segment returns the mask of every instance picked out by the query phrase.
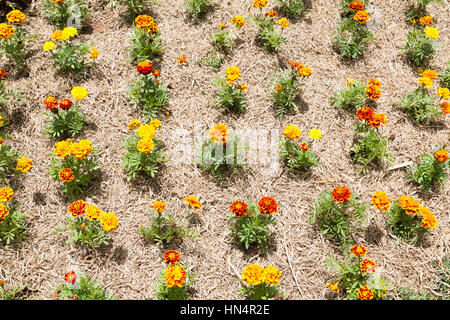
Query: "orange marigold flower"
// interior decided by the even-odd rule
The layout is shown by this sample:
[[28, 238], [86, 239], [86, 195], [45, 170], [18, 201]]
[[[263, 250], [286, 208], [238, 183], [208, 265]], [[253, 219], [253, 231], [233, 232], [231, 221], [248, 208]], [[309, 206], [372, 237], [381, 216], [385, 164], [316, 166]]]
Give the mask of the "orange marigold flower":
[[181, 254], [178, 252], [174, 250], [168, 250], [170, 251], [166, 251], [164, 255], [164, 260], [167, 265], [174, 265], [181, 262]]
[[327, 282], [327, 287], [332, 291], [339, 292], [339, 290], [338, 283], [336, 282]]
[[241, 16], [235, 16], [231, 18], [231, 24], [235, 25], [238, 29], [242, 28], [246, 23], [245, 19]]
[[100, 222], [103, 228], [106, 232], [111, 232], [116, 230], [119, 224], [119, 220], [115, 214], [110, 212], [107, 212], [103, 213], [100, 219]]
[[66, 110], [66, 111], [70, 109], [72, 106], [72, 101], [68, 99], [62, 99], [59, 105], [59, 106], [62, 110]]
[[162, 74], [161, 73], [160, 70], [156, 70], [153, 72], [153, 76], [158, 77]]
[[450, 102], [445, 101], [441, 103], [441, 109], [444, 114], [445, 115], [450, 114]]
[[66, 273], [64, 277], [65, 281], [67, 282], [71, 282], [73, 284], [76, 280], [76, 275], [74, 271], [69, 271], [71, 272]]
[[269, 10], [271, 11], [266, 12], [265, 16], [274, 17], [278, 16], [278, 13], [275, 11], [273, 10]]
[[16, 167], [16, 169], [24, 173], [29, 171], [33, 166], [33, 161], [30, 159], [22, 157], [23, 158], [19, 158]]
[[184, 198], [184, 201], [189, 204], [192, 208], [197, 209], [201, 208], [202, 204], [201, 204], [196, 196], [189, 196]]
[[258, 209], [262, 215], [270, 215], [277, 212], [278, 210], [278, 205], [277, 201], [274, 198], [267, 196], [263, 197], [262, 197], [258, 203]]
[[364, 24], [366, 23], [370, 20], [370, 16], [366, 10], [361, 10], [357, 12], [356, 13], [354, 16], [354, 20], [358, 21], [359, 23]]
[[237, 200], [235, 201], [234, 201], [230, 207], [230, 209], [235, 216], [240, 217], [242, 217], [247, 214], [247, 209], [248, 205], [243, 201]]
[[372, 120], [375, 113], [373, 109], [369, 107], [363, 107], [359, 109], [356, 114], [357, 114], [358, 119], [362, 121], [368, 121]]
[[0, 39], [7, 39], [11, 37], [14, 33], [15, 32], [13, 27], [12, 26], [5, 23], [0, 23]]
[[2, 203], [0, 203], [0, 223], [4, 221], [7, 215], [8, 217], [9, 213], [9, 212], [6, 206]]
[[140, 29], [147, 30], [151, 28], [155, 25], [154, 19], [150, 16], [146, 15], [140, 15], [135, 18], [135, 20], [136, 26], [140, 28]]
[[361, 245], [352, 245], [350, 250], [356, 258], [357, 257], [363, 256], [367, 253], [367, 249], [363, 246]]
[[70, 154], [74, 156], [78, 159], [83, 159], [90, 154], [93, 148], [90, 141], [85, 139], [81, 140], [77, 143], [73, 143], [70, 147]]
[[349, 9], [355, 12], [357, 11], [361, 11], [364, 7], [364, 6], [363, 2], [356, 0], [357, 1], [353, 1], [348, 5]]
[[433, 80], [437, 78], [438, 77], [438, 73], [436, 71], [429, 69], [426, 70], [421, 74], [422, 76], [430, 79], [431, 80]]
[[7, 20], [14, 24], [21, 24], [25, 21], [26, 17], [26, 15], [19, 10], [11, 10], [6, 16]]
[[360, 300], [372, 300], [374, 296], [374, 295], [371, 289], [366, 285], [360, 288], [359, 289], [357, 295]]
[[166, 282], [167, 287], [182, 287], [186, 279], [187, 275], [183, 267], [181, 266], [175, 265], [173, 266], [169, 266], [165, 269], [164, 278]]
[[406, 214], [415, 214], [419, 212], [421, 207], [420, 203], [414, 199], [406, 196], [402, 196], [398, 198], [398, 205], [403, 209], [404, 209]]
[[43, 103], [45, 104], [46, 108], [50, 110], [51, 109], [58, 106], [58, 99], [52, 96], [48, 96], [48, 97], [44, 99]]
[[52, 0], [53, 3], [62, 3], [65, 1], [63, 0]]
[[334, 188], [331, 194], [336, 202], [341, 203], [348, 201], [351, 197], [351, 192], [349, 188], [345, 186], [339, 186]]
[[1, 188], [0, 189], [0, 202], [7, 202], [9, 201], [13, 198], [14, 194], [14, 190], [8, 187], [3, 187]]
[[103, 213], [97, 206], [93, 205], [88, 205], [86, 208], [85, 213], [85, 217], [91, 221], [96, 221], [100, 219]]
[[152, 205], [149, 207], [157, 211], [158, 212], [163, 212], [167, 204], [165, 203], [167, 202], [163, 202], [158, 200], [156, 201], [154, 201]]
[[374, 113], [371, 119], [367, 120], [367, 124], [372, 127], [374, 128], [378, 128], [382, 125], [381, 124], [385, 125], [387, 124], [386, 115], [382, 113]]
[[280, 85], [276, 87], [275, 86], [275, 91], [279, 92], [283, 87]]
[[435, 152], [434, 157], [436, 160], [437, 161], [441, 163], [446, 162], [449, 158], [448, 152], [444, 149], [442, 149]]
[[259, 8], [257, 7], [262, 8], [266, 6], [268, 2], [268, 0], [254, 0], [253, 7], [257, 8]]
[[242, 280], [249, 285], [257, 285], [265, 281], [265, 269], [257, 264], [253, 264], [251, 265], [246, 266], [242, 274]]
[[154, 139], [144, 138], [137, 142], [136, 148], [141, 152], [145, 154], [149, 153], [150, 152], [154, 149], [155, 144], [153, 140]]
[[69, 205], [68, 212], [72, 214], [73, 217], [77, 217], [82, 215], [85, 213], [87, 204], [82, 200], [76, 200], [78, 201], [74, 201], [70, 206]]
[[90, 59], [94, 60], [98, 57], [100, 53], [99, 50], [93, 47], [90, 47]]
[[301, 144], [301, 149], [306, 152], [307, 151], [309, 150], [309, 147], [304, 143]]
[[248, 87], [243, 83], [237, 86], [237, 87], [243, 91], [248, 90]]
[[74, 179], [74, 175], [73, 171], [69, 168], [64, 168], [60, 170], [59, 175], [60, 179], [65, 182], [69, 182], [73, 180]]
[[297, 70], [297, 72], [298, 74], [303, 76], [308, 77], [312, 74], [312, 69], [309, 67], [307, 67], [301, 64]]
[[178, 56], [178, 60], [177, 58], [178, 63], [182, 64], [183, 63], [187, 63], [187, 58], [183, 55], [179, 57]]
[[278, 285], [280, 280], [281, 275], [282, 275], [280, 271], [276, 268], [275, 267], [270, 265], [265, 268], [264, 282], [271, 285]]
[[421, 207], [420, 211], [422, 218], [422, 224], [423, 228], [428, 229], [433, 229], [437, 226], [438, 222], [435, 216], [436, 215], [433, 215], [429, 209], [425, 207]]
[[225, 124], [221, 123], [216, 125], [209, 130], [209, 137], [216, 143], [226, 143], [227, 138], [229, 133], [229, 130]]
[[66, 139], [68, 140], [61, 141], [56, 143], [55, 146], [54, 153], [57, 157], [61, 158], [65, 158], [71, 154], [71, 149], [72, 139]]
[[387, 196], [385, 192], [376, 191], [372, 197], [371, 199], [372, 203], [376, 209], [380, 210], [384, 212], [390, 209], [390, 200], [388, 196]]
[[376, 78], [371, 78], [368, 82], [369, 85], [380, 86], [381, 86], [381, 82]]
[[6, 75], [7, 74], [5, 70], [0, 68], [0, 79], [3, 79]]
[[292, 140], [298, 140], [300, 137], [302, 133], [300, 129], [299, 129], [294, 125], [289, 125], [285, 127], [284, 133], [285, 137]]
[[152, 62], [148, 61], [140, 61], [137, 66], [137, 70], [140, 74], [145, 75], [149, 74], [152, 70]]
[[298, 62], [294, 61], [288, 61], [288, 62], [291, 66], [292, 68], [297, 69], [301, 66], [302, 66], [302, 64]]
[[364, 259], [360, 264], [361, 269], [364, 273], [371, 272], [375, 272], [377, 266], [372, 260], [368, 259]]
[[433, 22], [433, 17], [431, 16], [424, 16], [419, 19], [420, 24], [423, 25], [431, 25]]
[[376, 100], [380, 98], [381, 96], [381, 90], [379, 86], [371, 85], [370, 85], [366, 88], [366, 92], [369, 98], [373, 100]]

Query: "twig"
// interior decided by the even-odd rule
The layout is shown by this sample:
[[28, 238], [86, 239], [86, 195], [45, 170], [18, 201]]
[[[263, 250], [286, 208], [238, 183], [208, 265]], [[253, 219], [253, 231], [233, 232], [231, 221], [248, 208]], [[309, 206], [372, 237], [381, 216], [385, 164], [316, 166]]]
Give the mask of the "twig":
[[389, 171], [405, 167], [413, 165], [413, 162], [412, 161], [408, 161], [408, 162], [403, 163], [390, 168], [387, 170]]
[[240, 275], [237, 271], [235, 267], [232, 265], [230, 259], [231, 259], [230, 256], [228, 259], [228, 263], [231, 268], [233, 272], [237, 277], [242, 284], [245, 285], [246, 285], [245, 282], [243, 282]]

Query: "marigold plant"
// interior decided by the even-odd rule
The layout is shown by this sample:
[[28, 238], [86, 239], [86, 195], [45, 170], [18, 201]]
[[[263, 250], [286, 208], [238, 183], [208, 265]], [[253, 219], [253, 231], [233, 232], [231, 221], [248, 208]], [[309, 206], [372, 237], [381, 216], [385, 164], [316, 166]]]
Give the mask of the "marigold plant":
[[237, 81], [241, 78], [241, 73], [239, 68], [235, 66], [231, 66], [226, 69], [225, 78], [217, 78], [213, 81], [213, 85], [218, 86], [218, 92], [214, 102], [216, 106], [230, 112], [237, 113], [246, 113], [246, 107], [244, 91], [248, 89], [246, 85]]
[[230, 236], [240, 245], [243, 245], [247, 250], [252, 245], [258, 245], [265, 253], [268, 250], [271, 237], [269, 227], [276, 224], [276, 221], [274, 215], [278, 210], [278, 204], [276, 200], [271, 197], [262, 197], [258, 203], [258, 204], [251, 202], [246, 203], [246, 202], [239, 200], [233, 202], [230, 207], [231, 214], [229, 216], [229, 228], [231, 232]]
[[374, 104], [374, 101], [378, 100], [382, 93], [380, 87], [381, 83], [378, 79], [374, 78], [370, 79], [366, 85], [361, 81], [349, 78], [347, 81], [347, 88], [339, 90], [334, 93], [333, 97], [330, 98], [330, 103], [336, 107], [342, 109], [350, 111], [356, 111], [368, 104]]
[[17, 243], [21, 241], [27, 237], [28, 232], [29, 228], [26, 214], [20, 210], [20, 203], [13, 199], [14, 193], [13, 189], [6, 187], [0, 187], [0, 242], [8, 245], [12, 243]]
[[246, 266], [242, 274], [242, 280], [243, 284], [239, 292], [239, 294], [250, 300], [267, 300], [276, 297], [280, 295], [279, 284], [282, 273], [274, 266], [270, 265], [264, 268], [256, 264]]
[[146, 15], [140, 15], [135, 18], [135, 25], [133, 33], [130, 39], [132, 43], [129, 54], [129, 59], [131, 63], [137, 63], [141, 61], [150, 60], [160, 57], [163, 53], [162, 42], [158, 25], [156, 23], [153, 17]]
[[58, 27], [73, 26], [80, 28], [86, 25], [90, 17], [90, 14], [86, 6], [85, 0], [45, 0], [40, 3], [42, 7], [42, 12], [45, 17]]
[[283, 31], [290, 26], [289, 21], [285, 18], [277, 18], [277, 15], [270, 14], [268, 15], [262, 13], [262, 6], [257, 6], [261, 9], [260, 13], [253, 15], [252, 20], [258, 25], [259, 31], [257, 36], [257, 40], [260, 45], [266, 52], [273, 53], [279, 51], [284, 43], [286, 43], [288, 40]]
[[6, 107], [10, 105], [13, 100], [23, 101], [22, 95], [21, 92], [16, 89], [10, 89], [5, 86], [6, 81], [7, 73], [4, 69], [0, 69], [0, 125], [0, 133], [1, 135], [2, 128], [6, 126], [7, 122], [6, 113], [3, 113], [3, 111], [2, 107], [4, 106]]
[[447, 67], [442, 71], [438, 74], [441, 86], [445, 88], [450, 88], [450, 59], [447, 63]]
[[8, 185], [10, 180], [17, 174], [25, 173], [29, 171], [33, 168], [33, 160], [22, 156], [11, 146], [7, 145], [4, 143], [0, 143], [0, 183]]
[[[67, 139], [56, 143], [54, 149], [52, 156], [51, 164], [49, 172], [54, 181], [62, 181], [63, 185], [62, 192], [72, 198], [82, 193], [84, 188], [92, 181], [94, 173], [102, 166], [97, 159], [98, 150], [94, 148], [89, 140], [80, 140], [79, 142], [75, 142], [71, 139]], [[65, 169], [70, 169], [74, 175], [72, 179], [68, 180], [63, 180], [64, 175], [61, 175], [61, 171]]]
[[413, 65], [417, 67], [427, 67], [435, 56], [437, 56], [437, 53], [440, 46], [439, 42], [433, 40], [438, 36], [438, 30], [432, 27], [428, 27], [424, 29], [415, 26], [412, 31], [407, 34], [407, 40], [404, 47], [400, 48], [405, 51], [406, 59]]
[[65, 284], [58, 286], [55, 291], [55, 296], [57, 300], [116, 300], [117, 298], [113, 296], [101, 285], [96, 281], [87, 276], [85, 273], [78, 273], [78, 274], [74, 271], [69, 271], [64, 275]]
[[279, 12], [284, 16], [288, 18], [289, 19], [296, 19], [306, 11], [306, 8], [305, 4], [303, 0], [276, 0], [275, 2]]
[[151, 3], [156, 3], [159, 1], [157, 0], [112, 0], [107, 4], [108, 8], [113, 9], [114, 9], [119, 5], [125, 6], [126, 8], [127, 15], [132, 19], [147, 9]]
[[208, 10], [211, 6], [213, 4], [213, 0], [185, 0], [184, 4], [187, 9], [187, 11], [188, 15], [192, 17], [194, 20], [198, 20], [202, 15], [206, 14]]

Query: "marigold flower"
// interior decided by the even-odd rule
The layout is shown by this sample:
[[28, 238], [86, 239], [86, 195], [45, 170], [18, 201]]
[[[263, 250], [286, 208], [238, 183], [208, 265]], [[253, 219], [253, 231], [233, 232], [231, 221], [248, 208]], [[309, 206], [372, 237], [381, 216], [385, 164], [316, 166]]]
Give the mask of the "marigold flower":
[[209, 137], [216, 143], [222, 143], [222, 144], [226, 143], [227, 138], [230, 131], [226, 125], [222, 123], [220, 123], [210, 128], [209, 133]]
[[161, 128], [162, 125], [160, 121], [156, 118], [154, 120], [153, 118], [150, 122], [150, 126], [151, 124], [154, 128], [158, 129]]
[[265, 15], [266, 16], [273, 17], [271, 18], [278, 16], [278, 13], [276, 12], [277, 11], [272, 10], [268, 11]]
[[276, 268], [275, 267], [270, 265], [265, 268], [264, 282], [271, 285], [278, 285], [280, 280], [281, 275], [282, 275], [280, 271]]
[[77, 86], [72, 88], [71, 93], [72, 97], [76, 100], [80, 100], [84, 99], [87, 95], [88, 94], [85, 88], [80, 86]]
[[243, 91], [248, 90], [248, 87], [243, 83], [237, 86], [237, 87]]
[[69, 182], [73, 180], [74, 179], [74, 175], [73, 171], [69, 168], [64, 168], [60, 170], [59, 175], [60, 179], [65, 182]]
[[414, 199], [406, 196], [402, 196], [398, 198], [398, 205], [403, 209], [404, 209], [406, 214], [415, 214], [419, 212], [421, 207], [420, 203]]
[[440, 163], [446, 162], [449, 158], [448, 152], [444, 149], [443, 149], [436, 151], [436, 153], [434, 154], [434, 158]]
[[416, 24], [417, 23], [417, 19], [412, 19], [409, 21], [413, 24]]
[[62, 30], [61, 37], [64, 40], [68, 40], [73, 37], [79, 34], [76, 28], [72, 27], [66, 27]]
[[168, 250], [170, 251], [166, 251], [164, 255], [164, 260], [167, 265], [174, 265], [181, 262], [181, 254], [178, 252], [174, 250]]
[[306, 152], [307, 151], [309, 150], [309, 147], [304, 143], [301, 144], [301, 149]]
[[99, 220], [102, 216], [103, 212], [96, 206], [91, 204], [86, 207], [85, 213], [85, 217], [91, 221], [95, 221]]
[[254, 0], [253, 7], [258, 8], [258, 7], [261, 8], [265, 7], [267, 4], [268, 0]]
[[146, 75], [152, 72], [152, 62], [148, 61], [140, 61], [137, 66], [137, 70], [140, 74], [145, 75]]
[[5, 23], [0, 23], [0, 39], [9, 39], [14, 33], [15, 32], [13, 27], [12, 26]]
[[438, 37], [439, 35], [439, 30], [433, 27], [426, 27], [424, 31], [426, 35], [426, 37], [431, 38], [429, 39], [434, 39]]
[[106, 212], [104, 213], [103, 213], [100, 219], [100, 222], [103, 228], [106, 232], [111, 232], [116, 230], [119, 224], [119, 220], [114, 213]]
[[156, 201], [154, 201], [152, 205], [149, 207], [152, 208], [158, 212], [162, 213], [164, 210], [167, 204], [165, 203], [167, 202], [163, 202], [158, 200]]
[[302, 76], [307, 77], [309, 77], [312, 73], [312, 69], [309, 67], [307, 67], [302, 64], [297, 69], [297, 73]]
[[64, 277], [65, 281], [67, 282], [71, 282], [73, 284], [76, 280], [76, 275], [74, 271], [69, 271], [71, 272], [66, 273]]
[[431, 16], [424, 16], [419, 19], [421, 25], [431, 25], [433, 22], [433, 17]]
[[14, 194], [14, 190], [8, 187], [3, 187], [1, 188], [0, 189], [0, 202], [7, 202], [9, 201], [13, 198]]
[[450, 90], [447, 88], [439, 88], [437, 93], [436, 96], [438, 97], [442, 97], [443, 100], [447, 100], [450, 99]]
[[63, 110], [67, 110], [65, 111], [69, 110], [72, 106], [72, 101], [71, 101], [68, 99], [64, 99], [60, 101], [59, 107]]
[[54, 153], [57, 157], [61, 158], [65, 158], [71, 154], [71, 149], [72, 139], [66, 139], [68, 140], [61, 141], [56, 143], [55, 146]]
[[363, 256], [367, 253], [367, 249], [364, 246], [360, 245], [352, 245], [350, 251], [351, 249], [351, 251], [355, 257], [359, 257]]
[[424, 85], [424, 87], [429, 88], [430, 88], [433, 86], [433, 82], [432, 79], [431, 79], [427, 77], [420, 77], [418, 80], [418, 84], [420, 85]]
[[66, 40], [64, 38], [61, 30], [57, 30], [55, 31], [51, 34], [51, 38], [54, 42], [54, 40], [62, 41]]
[[342, 203], [347, 201], [350, 200], [351, 196], [351, 192], [349, 188], [345, 186], [338, 186], [333, 189], [332, 193], [331, 193], [333, 197], [335, 202]]
[[358, 291], [357, 295], [360, 300], [372, 300], [374, 296], [374, 295], [371, 289], [366, 285], [358, 289]]
[[137, 135], [143, 139], [151, 139], [155, 136], [156, 132], [156, 128], [153, 125], [149, 124], [144, 124], [139, 127], [137, 131]]
[[179, 64], [186, 63], [187, 63], [187, 58], [183, 55], [179, 57], [178, 58], [177, 60]]
[[99, 50], [93, 47], [90, 47], [90, 59], [94, 60], [98, 57], [100, 53]]
[[51, 110], [53, 108], [58, 106], [58, 99], [52, 96], [48, 96], [43, 102], [45, 105], [47, 109]]
[[258, 203], [258, 209], [262, 215], [270, 215], [277, 212], [278, 210], [278, 205], [277, 201], [274, 198], [267, 196], [263, 197], [262, 197]]
[[369, 107], [361, 107], [356, 113], [358, 119], [362, 121], [372, 120], [375, 113], [373, 109]]
[[136, 26], [141, 29], [146, 30], [153, 27], [153, 25], [155, 25], [154, 19], [150, 16], [146, 15], [140, 15], [135, 18], [135, 20]]
[[450, 102], [447, 102], [445, 101], [441, 103], [441, 109], [444, 114], [445, 115], [450, 114]]
[[420, 211], [422, 218], [422, 227], [426, 229], [433, 229], [437, 226], [438, 222], [435, 216], [436, 215], [433, 215], [429, 209], [424, 207], [421, 207]]
[[309, 133], [309, 136], [311, 139], [320, 140], [322, 136], [322, 132], [318, 129], [311, 129]]
[[[3, 145], [4, 141], [4, 140], [1, 136], [0, 138], [0, 145]], [[2, 123], [2, 121], [0, 121], [0, 126]]]
[[245, 19], [241, 16], [235, 16], [231, 18], [231, 24], [235, 25], [238, 29], [242, 28], [246, 23]]
[[2, 203], [0, 203], [0, 223], [4, 221], [7, 216], [9, 215], [9, 212], [6, 206]]
[[426, 70], [422, 73], [423, 78], [424, 77], [426, 77], [430, 79], [431, 80], [433, 80], [437, 78], [438, 77], [438, 73], [436, 71], [429, 69], [428, 69]]
[[137, 128], [142, 125], [142, 122], [136, 119], [132, 119], [128, 125], [128, 129], [131, 130], [133, 130]]
[[0, 79], [3, 79], [6, 75], [7, 74], [5, 70], [0, 68]]
[[196, 196], [187, 196], [189, 197], [185, 197], [183, 200], [190, 206], [195, 209], [197, 209], [201, 208], [202, 204], [201, 204]]
[[254, 264], [246, 266], [242, 274], [242, 279], [246, 284], [251, 285], [257, 285], [265, 281], [265, 275], [266, 277], [265, 269], [257, 264]]
[[294, 125], [289, 125], [285, 127], [284, 134], [286, 138], [293, 140], [298, 140], [300, 137], [302, 133], [300, 129], [299, 129]]
[[347, 78], [346, 86], [349, 87], [355, 82], [355, 80], [350, 78]]
[[376, 209], [380, 210], [384, 212], [390, 209], [390, 200], [388, 196], [387, 196], [385, 192], [376, 191], [372, 197], [371, 199], [372, 203]]
[[281, 27], [283, 29], [289, 27], [290, 25], [287, 19], [286, 18], [282, 18], [277, 21], [277, 22]]
[[220, 23], [222, 24], [218, 24], [217, 26], [222, 29], [226, 27], [226, 24], [224, 23]]
[[19, 10], [11, 10], [6, 16], [7, 20], [14, 24], [22, 24], [26, 19], [26, 15]]
[[43, 46], [43, 50], [45, 51], [49, 50], [53, 50], [55, 47], [55, 43], [50, 41], [46, 42], [45, 42]]
[[364, 8], [364, 6], [363, 2], [356, 0], [357, 1], [353, 1], [348, 5], [350, 6], [348, 6], [350, 10], [355, 12], [360, 11]]
[[381, 90], [379, 86], [371, 85], [370, 85], [366, 88], [366, 92], [369, 98], [373, 100], [376, 100], [380, 98], [381, 96]]
[[238, 67], [234, 66], [231, 66], [227, 68], [225, 73], [227, 77], [227, 84], [230, 84], [237, 80], [241, 77], [240, 69]]
[[167, 287], [182, 287], [185, 281], [187, 276], [186, 272], [183, 267], [178, 265], [173, 265], [175, 266], [169, 266], [165, 269], [164, 278], [166, 282]]
[[279, 92], [283, 87], [280, 85], [276, 87], [275, 86], [275, 91]]
[[371, 119], [367, 120], [367, 124], [372, 127], [374, 128], [378, 128], [382, 125], [381, 124], [385, 125], [387, 124], [386, 115], [382, 113], [375, 113], [372, 117]]
[[62, 3], [65, 1], [63, 0], [52, 0], [52, 2], [56, 4], [57, 3]]
[[380, 86], [381, 86], [381, 82], [376, 78], [371, 78], [368, 82], [369, 85]]
[[156, 77], [159, 77], [161, 74], [160, 70], [155, 70], [152, 75]]
[[79, 159], [83, 159], [90, 154], [93, 148], [92, 143], [88, 140], [81, 140], [77, 143], [73, 143], [70, 147], [70, 154], [74, 156]]
[[361, 269], [364, 273], [371, 272], [375, 272], [377, 266], [372, 260], [368, 259], [364, 259], [360, 264]]
[[361, 10], [357, 12], [356, 13], [354, 16], [354, 20], [355, 20], [362, 24], [365, 24], [370, 20], [370, 16], [366, 10]]
[[30, 159], [22, 157], [23, 158], [19, 158], [17, 164], [16, 169], [19, 170], [24, 173], [29, 171], [33, 166], [33, 161]]
[[230, 207], [230, 209], [235, 216], [238, 217], [242, 217], [247, 214], [247, 210], [248, 206], [244, 201], [237, 200], [235, 201], [234, 201]]
[[144, 139], [139, 140], [136, 147], [137, 147], [138, 150], [143, 153], [146, 154], [152, 151], [153, 150], [155, 145], [153, 140], [148, 138], [144, 138]]
[[68, 211], [73, 217], [77, 217], [82, 215], [85, 213], [87, 204], [86, 204], [84, 200], [78, 200], [76, 201], [75, 201], [69, 206]]
[[327, 287], [332, 291], [339, 292], [339, 290], [338, 283], [336, 282], [327, 282]]

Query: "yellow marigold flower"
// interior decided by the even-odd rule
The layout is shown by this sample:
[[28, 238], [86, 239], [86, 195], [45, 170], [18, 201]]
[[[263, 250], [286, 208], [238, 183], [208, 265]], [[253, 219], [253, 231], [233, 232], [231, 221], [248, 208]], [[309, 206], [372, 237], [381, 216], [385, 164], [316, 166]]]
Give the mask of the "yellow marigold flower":
[[297, 69], [297, 73], [300, 75], [307, 77], [309, 77], [312, 73], [312, 69], [309, 67], [303, 66], [305, 65], [300, 64], [300, 65]]
[[281, 27], [283, 29], [289, 27], [290, 25], [287, 19], [286, 18], [282, 18], [277, 21], [277, 22]]
[[14, 33], [15, 32], [13, 27], [12, 26], [5, 23], [0, 23], [0, 39], [9, 39]]
[[163, 212], [167, 204], [165, 203], [167, 202], [164, 202], [157, 200], [158, 201], [154, 201], [152, 205], [149, 207], [152, 208], [158, 212]]
[[91, 221], [95, 221], [100, 219], [101, 218], [103, 213], [97, 206], [93, 205], [88, 205], [86, 208], [85, 213], [85, 217]]
[[142, 125], [142, 122], [136, 119], [132, 119], [128, 125], [128, 129], [131, 130], [133, 130], [137, 128]]
[[17, 164], [16, 169], [21, 171], [22, 172], [28, 172], [33, 166], [33, 161], [30, 159], [22, 157], [23, 158], [18, 159], [18, 160]]
[[298, 140], [300, 137], [302, 133], [300, 129], [299, 129], [294, 125], [287, 125], [284, 131], [284, 135], [289, 139], [294, 140]]
[[216, 143], [226, 143], [227, 138], [229, 133], [229, 129], [228, 128], [225, 124], [221, 123], [212, 127], [209, 131], [209, 137]]
[[370, 19], [370, 16], [366, 10], [362, 10], [357, 12], [356, 13], [354, 16], [354, 20], [355, 20], [362, 24], [366, 24]]
[[62, 36], [63, 40], [67, 40], [79, 34], [76, 28], [72, 27], [65, 27], [62, 31]]
[[11, 188], [7, 187], [4, 187], [0, 188], [0, 202], [6, 202], [10, 201], [13, 197], [14, 196], [14, 192]]
[[390, 209], [390, 200], [388, 196], [387, 196], [385, 192], [376, 191], [372, 197], [371, 201], [375, 208], [384, 212]]
[[433, 17], [431, 16], [424, 16], [419, 19], [420, 24], [423, 25], [429, 25], [433, 23]]
[[99, 55], [99, 50], [93, 47], [90, 47], [90, 59], [95, 60]]
[[253, 7], [258, 8], [262, 8], [266, 6], [268, 2], [268, 0], [254, 0]]
[[235, 16], [231, 18], [231, 23], [236, 26], [236, 27], [240, 29], [241, 28], [245, 25], [246, 22], [242, 16]]
[[71, 93], [72, 97], [76, 100], [80, 100], [84, 99], [87, 95], [88, 94], [86, 89], [84, 87], [78, 86], [72, 88]]
[[420, 85], [424, 85], [424, 87], [429, 88], [431, 88], [433, 86], [433, 82], [430, 78], [426, 77], [420, 77], [418, 80], [418, 84]]
[[49, 42], [45, 42], [43, 46], [43, 50], [45, 51], [49, 50], [53, 50], [55, 47], [55, 43], [50, 41]]
[[192, 208], [197, 209], [201, 208], [202, 205], [196, 196], [189, 196], [184, 198], [184, 201], [192, 207]]
[[339, 292], [339, 288], [337, 282], [327, 282], [327, 287], [332, 291]]
[[106, 232], [111, 232], [116, 230], [119, 224], [119, 220], [114, 213], [106, 212], [107, 213], [103, 213], [100, 219], [100, 222], [103, 228]]
[[227, 27], [226, 26], [226, 24], [224, 23], [220, 23], [222, 24], [218, 24], [217, 26], [222, 29], [223, 28]]
[[154, 149], [154, 145], [155, 145], [153, 140], [148, 138], [144, 138], [144, 139], [139, 140], [136, 147], [137, 147], [138, 150], [143, 153], [146, 154], [150, 152]]
[[178, 265], [173, 265], [175, 266], [169, 266], [165, 269], [164, 278], [166, 282], [167, 287], [182, 287], [186, 279], [187, 275], [183, 267]]
[[354, 79], [348, 78], [347, 81], [346, 85], [348, 86], [346, 87], [350, 87], [355, 81]]
[[439, 35], [439, 30], [433, 27], [426, 27], [424, 31], [427, 37], [431, 39], [434, 39], [438, 37]]
[[6, 16], [7, 20], [14, 24], [21, 24], [25, 21], [26, 17], [26, 15], [19, 10], [11, 10]]
[[257, 264], [253, 264], [251, 265], [246, 266], [242, 274], [242, 280], [249, 285], [257, 285], [265, 281], [265, 269]]
[[145, 124], [141, 126], [140, 126], [137, 131], [137, 135], [143, 139], [151, 139], [155, 136], [156, 132], [156, 128], [153, 125], [149, 124]]
[[428, 69], [426, 70], [422, 73], [423, 78], [424, 77], [426, 77], [430, 79], [431, 80], [433, 80], [437, 78], [438, 77], [438, 73], [436, 71], [429, 69]]
[[240, 69], [237, 67], [235, 66], [231, 66], [227, 68], [225, 73], [227, 77], [227, 84], [233, 83], [234, 81], [238, 80], [241, 76]]
[[264, 282], [266, 282], [268, 284], [274, 285], [278, 285], [280, 278], [282, 274], [281, 273], [278, 269], [273, 266], [269, 265], [271, 266], [267, 266], [264, 271], [265, 272], [264, 277]]
[[309, 137], [312, 139], [320, 140], [322, 136], [322, 132], [318, 129], [311, 129], [309, 133]]
[[65, 158], [71, 154], [71, 149], [72, 139], [66, 139], [68, 140], [61, 141], [56, 143], [55, 146], [54, 153], [57, 157], [61, 158]]
[[414, 199], [406, 196], [402, 196], [398, 198], [398, 205], [403, 209], [404, 209], [406, 214], [415, 214], [419, 212], [421, 207], [420, 203]]
[[447, 88], [439, 88], [436, 95], [438, 97], [442, 97], [443, 100], [447, 100], [450, 99], [450, 90]]
[[158, 129], [161, 128], [162, 124], [161, 123], [158, 119], [154, 118], [156, 119], [152, 119], [150, 122], [150, 126], [151, 124], [154, 128]]
[[90, 154], [93, 149], [93, 147], [90, 141], [88, 140], [81, 140], [77, 143], [73, 143], [71, 146], [71, 155], [72, 155], [79, 159], [83, 159]]

